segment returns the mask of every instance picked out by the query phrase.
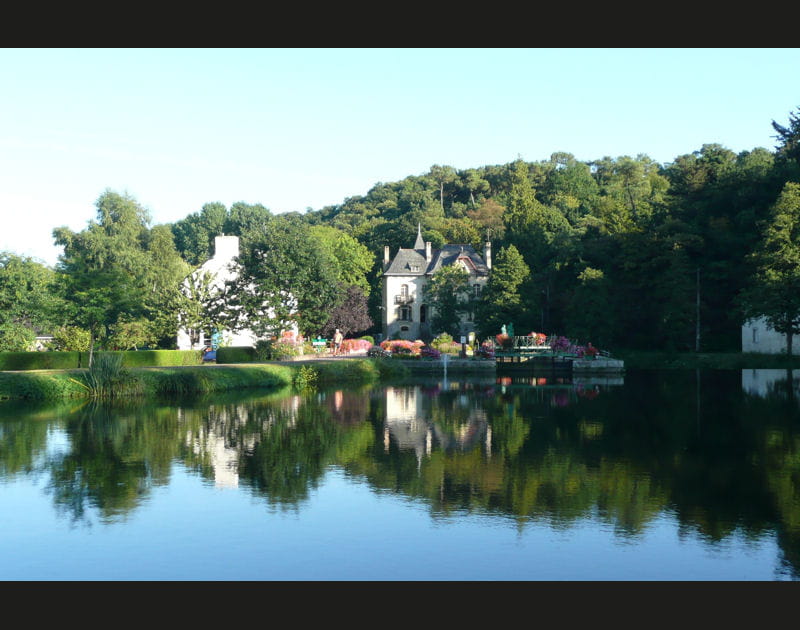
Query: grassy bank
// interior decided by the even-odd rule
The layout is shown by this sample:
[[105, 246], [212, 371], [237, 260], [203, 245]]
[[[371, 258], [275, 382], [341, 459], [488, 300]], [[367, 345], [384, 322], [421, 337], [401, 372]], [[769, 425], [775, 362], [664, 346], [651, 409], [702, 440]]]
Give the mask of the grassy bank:
[[677, 353], [632, 351], [614, 353], [615, 357], [624, 360], [626, 369], [654, 369], [658, 368], [679, 369], [794, 369], [800, 369], [800, 356], [794, 356], [770, 354], [742, 353]]
[[[279, 388], [289, 386], [325, 385], [335, 383], [366, 383], [405, 376], [407, 368], [394, 362], [375, 359], [340, 359], [333, 361], [298, 362], [170, 367], [124, 368], [119, 374], [108, 374], [106, 385], [100, 397], [165, 396], [179, 394], [200, 394], [251, 388]], [[91, 398], [99, 395], [88, 369], [68, 370], [42, 370], [22, 372], [0, 372], [0, 400], [54, 400], [74, 398]]]

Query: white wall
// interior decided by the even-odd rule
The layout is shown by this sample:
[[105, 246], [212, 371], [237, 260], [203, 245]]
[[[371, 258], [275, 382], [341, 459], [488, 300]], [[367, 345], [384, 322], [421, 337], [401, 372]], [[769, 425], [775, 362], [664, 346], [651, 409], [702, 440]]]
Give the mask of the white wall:
[[[742, 352], [748, 352], [768, 354], [776, 354], [785, 353], [786, 349], [786, 336], [775, 331], [768, 326], [763, 318], [746, 321], [742, 327]], [[800, 336], [796, 336], [793, 340], [792, 355], [800, 354]]]
[[[234, 278], [235, 273], [232, 267], [234, 260], [239, 254], [239, 236], [215, 236], [214, 256], [194, 271], [192, 275], [196, 276], [205, 272], [211, 273], [213, 277], [212, 283], [214, 287], [222, 288], [225, 282]], [[249, 328], [236, 332], [228, 330], [220, 331], [222, 338], [222, 343], [227, 346], [254, 346], [259, 339]], [[185, 350], [192, 349], [189, 335], [187, 330], [179, 329], [177, 336], [177, 346], [179, 350]], [[212, 343], [201, 332], [199, 344], [195, 349], [199, 349]], [[296, 325], [292, 330], [297, 333]]]

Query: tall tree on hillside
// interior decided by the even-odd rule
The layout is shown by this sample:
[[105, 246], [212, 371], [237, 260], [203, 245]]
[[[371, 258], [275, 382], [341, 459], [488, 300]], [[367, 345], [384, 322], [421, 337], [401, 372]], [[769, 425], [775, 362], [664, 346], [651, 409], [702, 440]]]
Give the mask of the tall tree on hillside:
[[743, 315], [747, 319], [763, 316], [770, 327], [779, 333], [786, 335], [786, 353], [792, 355], [793, 338], [800, 330], [800, 183], [788, 182], [777, 200], [762, 240], [753, 254], [756, 272], [752, 283], [740, 296]]
[[779, 124], [773, 120], [771, 124], [777, 135], [775, 137], [779, 142], [777, 149], [778, 155], [792, 161], [797, 165], [800, 165], [800, 116], [794, 112], [790, 112], [788, 126], [784, 126]]
[[433, 165], [430, 169], [429, 175], [435, 180], [439, 190], [439, 199], [442, 212], [445, 212], [444, 197], [444, 192], [445, 186], [455, 183], [459, 179], [455, 170], [452, 166]]
[[492, 241], [503, 240], [505, 233], [505, 226], [503, 218], [505, 208], [492, 198], [490, 198], [481, 202], [477, 207], [472, 210], [467, 211], [467, 217], [473, 220], [480, 228], [485, 235], [487, 240]]

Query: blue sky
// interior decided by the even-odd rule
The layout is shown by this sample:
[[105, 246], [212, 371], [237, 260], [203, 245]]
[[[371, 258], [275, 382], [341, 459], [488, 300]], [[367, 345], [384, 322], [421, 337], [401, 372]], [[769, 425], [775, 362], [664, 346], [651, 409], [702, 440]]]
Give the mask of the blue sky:
[[528, 161], [546, 160], [554, 151], [570, 152], [580, 160], [643, 154], [662, 164], [701, 148], [703, 144], [718, 143], [735, 152], [775, 147], [773, 120], [785, 125], [800, 106], [800, 48], [615, 49], [611, 48], [466, 48], [110, 49], [0, 48], [0, 205], [4, 219], [0, 248], [54, 264], [59, 251], [53, 244], [52, 228], [63, 225], [81, 231], [95, 215], [95, 202], [106, 188], [130, 195], [150, 211], [153, 225], [181, 219], [211, 201], [261, 203], [275, 213], [318, 209], [367, 192], [373, 185], [427, 172], [436, 163], [463, 169], [510, 162], [520, 157]]

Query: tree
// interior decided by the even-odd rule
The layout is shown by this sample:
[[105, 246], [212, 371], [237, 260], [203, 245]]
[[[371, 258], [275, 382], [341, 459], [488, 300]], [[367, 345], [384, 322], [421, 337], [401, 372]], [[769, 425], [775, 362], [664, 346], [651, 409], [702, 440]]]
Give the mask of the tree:
[[[76, 233], [65, 227], [56, 228], [53, 232], [56, 243], [65, 247], [56, 267], [62, 278], [71, 324], [87, 329], [90, 333], [89, 364], [93, 362], [93, 352], [96, 340], [109, 338], [113, 327], [123, 316], [130, 321], [146, 317], [160, 288], [171, 284], [170, 276], [164, 273], [164, 260], [149, 250], [151, 235], [149, 228], [149, 214], [130, 196], [107, 190], [98, 198], [96, 220], [91, 220], [85, 230]], [[152, 241], [161, 244], [153, 250], [163, 250], [168, 232], [161, 230]]]
[[57, 277], [53, 270], [32, 258], [20, 256], [9, 252], [0, 252], [0, 324], [18, 325], [30, 329], [35, 337], [35, 332], [51, 332], [54, 327], [60, 323], [63, 316], [63, 301], [58, 294]]
[[143, 315], [148, 323], [145, 335], [149, 341], [139, 345], [154, 344], [160, 347], [174, 347], [178, 323], [178, 308], [181, 295], [181, 283], [192, 267], [182, 259], [175, 246], [171, 229], [166, 225], [155, 225], [145, 237], [146, 268], [142, 270], [146, 293], [143, 297]]
[[155, 345], [157, 339], [150, 321], [146, 319], [141, 318], [135, 320], [121, 319], [111, 327], [111, 334], [109, 338], [109, 343], [111, 347], [121, 350], [137, 350], [141, 347]]
[[36, 335], [32, 329], [22, 324], [12, 321], [7, 321], [0, 324], [0, 350], [7, 352], [24, 352], [32, 350]]
[[343, 335], [347, 336], [353, 333], [362, 333], [370, 328], [374, 323], [368, 312], [367, 297], [361, 288], [353, 285], [340, 285], [341, 300], [330, 312], [330, 317], [321, 330], [323, 336], [330, 337], [337, 328], [341, 330]]
[[433, 165], [430, 170], [430, 175], [436, 182], [439, 188], [439, 193], [440, 205], [443, 213], [445, 209], [444, 204], [444, 189], [446, 185], [456, 182], [458, 178], [457, 174], [454, 168], [450, 166]]
[[460, 334], [461, 316], [469, 311], [472, 307], [469, 301], [470, 292], [469, 275], [465, 269], [455, 265], [443, 267], [434, 273], [426, 289], [429, 302], [433, 309], [433, 314], [431, 318], [432, 327], [437, 333], [446, 332], [455, 337]]
[[796, 165], [800, 165], [800, 116], [796, 113], [790, 111], [789, 118], [789, 123], [788, 127], [779, 124], [773, 120], [771, 124], [777, 135], [775, 137], [779, 142], [777, 149], [778, 155], [789, 160], [794, 161]]
[[502, 325], [508, 322], [519, 321], [522, 307], [521, 297], [519, 291], [524, 282], [530, 277], [530, 269], [517, 249], [513, 244], [499, 250], [496, 256], [488, 282], [478, 302], [477, 309], [477, 326], [480, 337], [486, 337], [499, 333]]
[[296, 323], [303, 335], [317, 334], [328, 320], [331, 309], [336, 305], [338, 281], [336, 273], [322, 247], [311, 235], [309, 227], [301, 218], [278, 215], [259, 225], [242, 237], [246, 245], [239, 257], [236, 278], [226, 284], [221, 300], [225, 303], [224, 320], [226, 327], [236, 331], [247, 327], [260, 337], [274, 336]]
[[187, 276], [181, 284], [179, 292], [175, 295], [174, 310], [177, 314], [177, 319], [180, 327], [188, 332], [191, 350], [199, 343], [201, 331], [212, 330], [220, 327], [221, 323], [226, 318], [221, 314], [224, 310], [224, 301], [220, 295], [222, 288], [215, 284], [213, 274], [207, 271], [193, 273]]
[[346, 232], [336, 228], [324, 225], [314, 225], [309, 230], [309, 235], [316, 242], [336, 277], [338, 282], [346, 287], [350, 286], [359, 287], [364, 295], [369, 296], [371, 289], [367, 276], [375, 264], [375, 254]]
[[177, 249], [185, 260], [192, 265], [200, 265], [213, 255], [214, 238], [224, 233], [229, 218], [225, 205], [219, 202], [205, 203], [201, 210], [173, 223], [171, 227]]
[[60, 351], [72, 351], [87, 352], [90, 346], [91, 338], [89, 331], [73, 326], [60, 326], [54, 330], [52, 334], [53, 338], [50, 342], [50, 349]]
[[800, 330], [800, 183], [788, 182], [775, 204], [762, 240], [752, 255], [756, 270], [753, 281], [741, 294], [742, 311], [746, 319], [763, 316], [769, 326], [779, 333], [786, 335], [786, 353], [792, 355], [793, 338]]
[[503, 219], [505, 208], [492, 198], [483, 200], [477, 208], [467, 211], [467, 216], [480, 226], [485, 233], [487, 240], [495, 240], [502, 239], [505, 234], [505, 227]]

